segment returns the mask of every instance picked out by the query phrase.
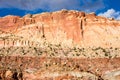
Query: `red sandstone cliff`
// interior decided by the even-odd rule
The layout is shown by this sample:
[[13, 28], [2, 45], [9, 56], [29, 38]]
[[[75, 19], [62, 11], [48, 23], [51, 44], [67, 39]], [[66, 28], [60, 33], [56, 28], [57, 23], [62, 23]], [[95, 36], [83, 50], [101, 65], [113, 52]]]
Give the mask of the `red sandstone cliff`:
[[[59, 11], [50, 13], [46, 13], [31, 15], [27, 15], [23, 17], [15, 16], [8, 16], [0, 18], [0, 79], [7, 80], [54, 80], [72, 79], [77, 80], [77, 79], [84, 80], [120, 80], [120, 62], [119, 64], [120, 58], [120, 47], [120, 33], [120, 21], [117, 21], [112, 19], [108, 19], [103, 17], [97, 16], [93, 13], [88, 14], [83, 12], [73, 11], [61, 10], [63, 11]], [[64, 45], [72, 46], [73, 44], [77, 44], [83, 48], [78, 47], [71, 47], [73, 48], [67, 47], [68, 48], [61, 46]], [[94, 47], [84, 48], [84, 47], [88, 46], [96, 46]], [[38, 47], [42, 45], [41, 43], [45, 44], [41, 47]], [[63, 44], [61, 45], [52, 45], [54, 44]], [[109, 48], [101, 48], [103, 47], [111, 47]], [[49, 43], [47, 44], [43, 42], [45, 42]], [[101, 46], [102, 47], [97, 47], [97, 46]]]
[[44, 13], [32, 15], [27, 15], [23, 17], [13, 16], [8, 16], [0, 18], [0, 30], [9, 33], [16, 35], [14, 36], [19, 36], [24, 38], [25, 40], [29, 40], [35, 42], [41, 42], [41, 39], [46, 39], [46, 41], [47, 41], [54, 44], [59, 44], [59, 43], [67, 45], [75, 44], [79, 44], [83, 46], [99, 46], [106, 47], [111, 46], [116, 47], [120, 47], [120, 21], [117, 21], [112, 19], [108, 19], [103, 17], [97, 16], [93, 13], [88, 14], [83, 12], [62, 10], [60, 11], [48, 13]]

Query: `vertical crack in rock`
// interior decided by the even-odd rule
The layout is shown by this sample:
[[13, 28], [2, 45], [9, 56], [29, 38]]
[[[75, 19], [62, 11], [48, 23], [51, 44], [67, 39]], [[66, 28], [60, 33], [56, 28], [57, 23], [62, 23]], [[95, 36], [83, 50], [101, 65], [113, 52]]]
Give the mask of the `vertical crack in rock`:
[[[52, 28], [53, 26], [54, 20], [53, 16], [51, 16], [52, 22]], [[51, 33], [52, 35], [53, 38], [55, 36], [53, 35], [55, 34]], [[49, 28], [50, 32], [51, 32], [52, 32], [51, 28]]]
[[44, 27], [43, 23], [41, 29], [42, 27], [42, 38], [45, 38]]
[[83, 39], [84, 34], [83, 36], [84, 33], [83, 28], [83, 22], [81, 18], [80, 24], [81, 34]]
[[5, 39], [3, 37], [4, 45], [5, 47]]

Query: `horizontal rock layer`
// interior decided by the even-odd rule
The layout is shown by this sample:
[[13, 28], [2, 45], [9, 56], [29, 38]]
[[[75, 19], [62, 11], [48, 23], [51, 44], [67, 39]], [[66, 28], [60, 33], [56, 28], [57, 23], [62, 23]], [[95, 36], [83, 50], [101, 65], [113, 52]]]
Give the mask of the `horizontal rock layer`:
[[15, 16], [7, 16], [0, 18], [0, 79], [5, 80], [51, 80], [52, 79], [56, 80], [71, 79], [75, 80], [79, 79], [88, 80], [120, 80], [120, 53], [119, 55], [120, 49], [120, 21], [119, 21], [112, 19], [108, 19], [103, 17], [97, 16], [93, 13], [88, 14], [83, 12], [76, 11], [70, 10], [71, 11], [64, 10], [60, 10], [62, 11], [58, 11], [49, 13], [44, 13], [32, 15], [28, 14], [23, 17]]
[[[44, 80], [44, 78], [48, 78], [48, 80], [56, 78], [55, 80], [60, 80], [59, 78], [57, 79], [57, 77], [60, 77], [70, 75], [70, 74], [74, 76], [72, 77], [77, 77], [79, 74], [79, 76], [83, 73], [85, 72], [87, 76], [88, 73], [90, 75], [86, 77], [92, 76], [94, 75], [93, 79], [91, 80], [96, 80], [96, 78], [101, 78], [100, 80], [105, 77], [105, 79], [107, 75], [109, 79], [110, 75], [109, 77], [108, 75], [111, 74], [109, 73], [114, 74], [113, 77], [120, 76], [120, 72], [118, 72], [120, 68], [120, 62], [119, 64], [120, 58], [114, 58], [110, 59], [106, 58], [99, 58], [89, 59], [83, 58], [79, 59], [75, 58], [60, 58], [42, 57], [28, 57], [12, 56], [8, 56], [6, 57], [0, 57], [0, 70], [1, 68], [0, 72], [1, 76], [0, 76], [3, 80], [4, 77], [5, 79], [6, 80], [8, 77], [7, 72], [10, 71], [12, 75], [15, 71], [18, 74], [22, 73], [22, 77], [23, 79], [32, 80], [30, 79], [34, 80], [38, 79], [39, 80], [41, 79]], [[61, 73], [64, 74], [66, 73], [68, 75], [61, 75]], [[1, 75], [4, 75], [2, 74], [7, 75], [7, 77]], [[120, 80], [116, 78], [115, 80]], [[84, 80], [88, 80], [90, 79], [86, 79]], [[115, 73], [116, 73], [117, 73], [116, 76]], [[18, 76], [17, 74], [16, 76]], [[20, 78], [19, 80], [21, 80]]]

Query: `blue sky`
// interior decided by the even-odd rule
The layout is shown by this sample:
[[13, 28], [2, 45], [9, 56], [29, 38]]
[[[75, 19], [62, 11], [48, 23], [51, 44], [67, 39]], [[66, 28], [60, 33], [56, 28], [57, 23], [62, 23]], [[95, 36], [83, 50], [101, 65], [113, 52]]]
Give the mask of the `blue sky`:
[[119, 20], [120, 20], [120, 0], [0, 0], [0, 17], [8, 15], [13, 15], [24, 16], [26, 14], [34, 14], [44, 12], [50, 12], [59, 10], [64, 9], [73, 10], [77, 10], [87, 12], [87, 13], [94, 12], [98, 15], [100, 16], [111, 17], [115, 18]]

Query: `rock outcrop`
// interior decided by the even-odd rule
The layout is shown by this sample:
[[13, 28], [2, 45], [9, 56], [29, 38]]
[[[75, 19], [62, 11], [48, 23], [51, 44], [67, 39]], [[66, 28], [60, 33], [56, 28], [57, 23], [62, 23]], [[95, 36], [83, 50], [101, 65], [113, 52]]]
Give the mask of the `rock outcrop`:
[[89, 14], [82, 12], [70, 10], [70, 11], [66, 10], [62, 10], [60, 11], [53, 12], [47, 13], [35, 14], [33, 15], [29, 14], [22, 17], [16, 16], [7, 16], [0, 18], [0, 79], [5, 80], [65, 80], [63, 79], [68, 80], [68, 79], [73, 80], [120, 80], [120, 65], [119, 60], [120, 62], [120, 21], [115, 20], [113, 19], [109, 19], [95, 15], [95, 13], [89, 13]]
[[71, 11], [64, 10], [62, 10], [60, 11], [48, 13], [44, 13], [32, 15], [29, 14], [23, 17], [13, 16], [8, 16], [1, 18], [0, 19], [0, 30], [3, 31], [13, 34], [17, 36], [23, 37], [25, 40], [29, 40], [35, 42], [41, 42], [41, 38], [42, 40], [43, 38], [48, 42], [55, 44], [65, 44], [69, 46], [73, 45], [74, 44], [78, 44], [81, 46], [94, 46], [111, 47], [109, 46], [116, 47], [120, 47], [119, 42], [120, 44], [120, 21], [118, 21], [111, 19], [103, 18], [105, 17], [96, 16], [95, 13], [90, 13], [88, 14], [83, 12], [75, 11], [69, 10]]

